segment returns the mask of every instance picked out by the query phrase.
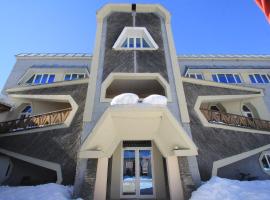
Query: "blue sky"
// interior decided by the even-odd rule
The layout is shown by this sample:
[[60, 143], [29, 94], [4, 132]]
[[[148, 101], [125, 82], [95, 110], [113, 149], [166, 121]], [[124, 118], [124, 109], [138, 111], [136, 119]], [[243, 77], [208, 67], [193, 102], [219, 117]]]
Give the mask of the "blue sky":
[[96, 20], [95, 15], [96, 11], [106, 3], [115, 3], [119, 2], [134, 3], [159, 3], [165, 6], [172, 14], [172, 26], [175, 43], [178, 54], [270, 54], [270, 27], [262, 13], [256, 5], [253, 0], [182, 0], [138, 1], [140, 0], [127, 1], [123, 0], [119, 1], [113, 0], [110, 1], [100, 0], [13, 0], [0, 0], [0, 89], [2, 88], [15, 62], [15, 54], [27, 52], [35, 53], [71, 53], [75, 52], [82, 53], [92, 53], [95, 37]]

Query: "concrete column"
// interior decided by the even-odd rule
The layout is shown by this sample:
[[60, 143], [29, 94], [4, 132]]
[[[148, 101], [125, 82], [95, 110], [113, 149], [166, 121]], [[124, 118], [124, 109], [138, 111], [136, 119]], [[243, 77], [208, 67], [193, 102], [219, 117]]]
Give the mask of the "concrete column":
[[97, 171], [96, 175], [96, 179], [94, 193], [94, 200], [106, 200], [107, 184], [108, 166], [108, 158], [106, 157], [102, 157], [104, 158], [98, 158]]
[[183, 191], [182, 185], [180, 177], [180, 173], [179, 169], [178, 160], [176, 156], [170, 156], [166, 158], [167, 170], [168, 179], [170, 196], [170, 200], [184, 200]]

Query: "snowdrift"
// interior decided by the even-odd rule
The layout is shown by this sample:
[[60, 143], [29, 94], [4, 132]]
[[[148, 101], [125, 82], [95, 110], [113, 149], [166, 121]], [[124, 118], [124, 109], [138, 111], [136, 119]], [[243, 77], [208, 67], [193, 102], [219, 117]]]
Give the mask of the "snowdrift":
[[197, 189], [197, 191], [194, 191], [190, 200], [269, 200], [270, 198], [270, 180], [260, 181], [242, 181], [232, 180], [216, 177], [214, 177]]

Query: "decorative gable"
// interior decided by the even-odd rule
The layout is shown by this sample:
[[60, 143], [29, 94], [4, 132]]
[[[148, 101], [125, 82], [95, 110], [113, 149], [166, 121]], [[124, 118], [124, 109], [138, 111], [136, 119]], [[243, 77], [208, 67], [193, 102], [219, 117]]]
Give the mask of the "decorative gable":
[[118, 50], [157, 50], [158, 48], [158, 46], [153, 39], [150, 34], [145, 27], [125, 27], [118, 38], [113, 46], [113, 49]]

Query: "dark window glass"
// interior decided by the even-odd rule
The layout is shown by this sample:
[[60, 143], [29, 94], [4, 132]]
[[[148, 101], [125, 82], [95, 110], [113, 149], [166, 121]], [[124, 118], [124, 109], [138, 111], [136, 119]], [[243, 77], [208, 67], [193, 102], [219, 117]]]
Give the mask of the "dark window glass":
[[78, 79], [83, 79], [84, 78], [84, 74], [79, 74], [78, 77]]
[[190, 74], [190, 76], [188, 77], [192, 78], [196, 78], [195, 75], [196, 74]]
[[230, 83], [236, 83], [236, 82], [233, 75], [231, 74], [226, 74], [226, 76], [229, 84]]
[[141, 46], [140, 42], [140, 38], [136, 38], [136, 48], [140, 48]]
[[235, 78], [237, 83], [241, 83], [242, 82], [239, 75], [238, 74], [234, 75]]
[[36, 84], [40, 84], [41, 79], [42, 75], [37, 75], [34, 82]]
[[260, 75], [258, 74], [254, 74], [256, 79], [258, 83], [263, 83], [263, 81]]
[[249, 76], [251, 83], [256, 83], [256, 81], [253, 75], [249, 75]]
[[263, 156], [262, 161], [263, 167], [267, 169], [270, 167], [268, 164], [268, 163], [265, 156]]
[[42, 77], [41, 84], [46, 84], [47, 82], [48, 74], [44, 74]]
[[28, 79], [26, 83], [29, 84], [33, 83], [33, 82], [35, 75], [34, 75], [29, 79]]
[[224, 74], [218, 74], [219, 81], [222, 83], [227, 83], [227, 80]]
[[203, 80], [203, 76], [201, 74], [197, 74], [197, 79]]
[[49, 76], [48, 83], [53, 83], [55, 78], [55, 76], [56, 75], [52, 74]]
[[71, 75], [70, 74], [66, 74], [64, 80], [70, 80]]
[[214, 74], [212, 76], [213, 81], [218, 82], [217, 76], [218, 75]]
[[250, 110], [247, 106], [243, 105], [243, 108], [242, 106], [243, 111], [248, 112], [250, 112]]
[[143, 46], [143, 48], [149, 48], [150, 46], [149, 45], [144, 38], [142, 38]]
[[71, 80], [74, 80], [78, 78], [78, 74], [72, 74]]
[[132, 48], [134, 47], [134, 38], [129, 38], [129, 47]]
[[127, 48], [128, 47], [127, 42], [127, 38], [122, 45], [122, 47]]
[[269, 83], [269, 81], [266, 75], [262, 74], [264, 75], [261, 75], [262, 79], [263, 79], [264, 83]]
[[210, 109], [211, 111], [220, 112], [220, 109], [216, 106], [214, 105], [210, 107]]

